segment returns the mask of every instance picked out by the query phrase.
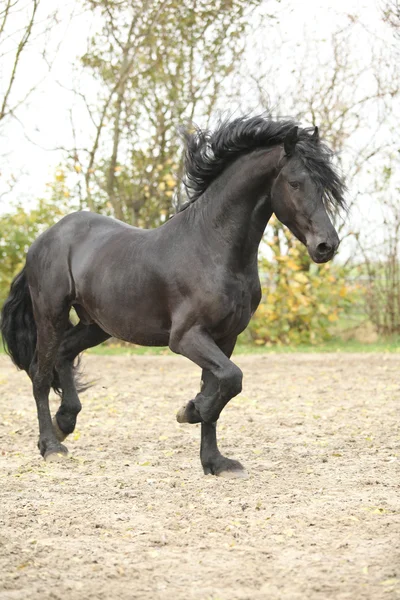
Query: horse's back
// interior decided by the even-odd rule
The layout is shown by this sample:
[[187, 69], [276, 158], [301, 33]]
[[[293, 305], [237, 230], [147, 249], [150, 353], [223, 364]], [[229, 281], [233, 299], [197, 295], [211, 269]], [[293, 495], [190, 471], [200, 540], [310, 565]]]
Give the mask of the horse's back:
[[143, 231], [118, 220], [95, 213], [87, 211], [79, 211], [68, 215], [64, 217], [40, 236], [35, 243], [42, 243], [45, 239], [47, 243], [52, 240], [62, 244], [63, 247], [75, 245], [83, 241], [106, 238], [111, 234], [119, 234], [129, 232], [130, 234]]
[[132, 227], [120, 221], [94, 213], [86, 211], [81, 211], [67, 215], [40, 235], [31, 246], [27, 255], [27, 274], [31, 287], [46, 282], [54, 286], [58, 285], [61, 289], [70, 291], [76, 274], [87, 271], [88, 265], [99, 261], [100, 257], [110, 256], [114, 247], [124, 245], [125, 241], [131, 243], [137, 238], [139, 242], [148, 231]]
[[137, 236], [140, 238], [147, 231], [133, 227], [115, 219], [87, 211], [79, 211], [66, 216], [41, 234], [30, 247], [27, 256], [27, 262], [31, 264], [42, 259], [46, 259], [47, 255], [51, 256], [52, 261], [70, 260], [75, 253], [95, 252], [114, 238], [120, 239], [125, 237], [130, 239]]

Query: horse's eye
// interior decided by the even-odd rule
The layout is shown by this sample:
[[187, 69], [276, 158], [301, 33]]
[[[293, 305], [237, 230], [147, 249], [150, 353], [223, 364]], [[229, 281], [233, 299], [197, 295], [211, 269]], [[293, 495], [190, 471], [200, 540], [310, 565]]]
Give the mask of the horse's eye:
[[299, 182], [289, 182], [289, 185], [294, 189], [299, 189], [300, 185]]

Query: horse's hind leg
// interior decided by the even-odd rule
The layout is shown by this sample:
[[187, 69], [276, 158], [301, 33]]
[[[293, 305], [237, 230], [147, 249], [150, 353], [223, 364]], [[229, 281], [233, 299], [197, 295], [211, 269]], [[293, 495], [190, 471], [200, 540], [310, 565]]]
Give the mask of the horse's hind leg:
[[30, 375], [33, 385], [33, 392], [36, 403], [39, 425], [39, 440], [38, 445], [42, 456], [46, 459], [55, 454], [67, 454], [67, 449], [58, 441], [52, 423], [49, 405], [49, 393], [53, 382], [55, 365], [57, 352], [63, 335], [68, 325], [68, 308], [53, 311], [51, 307], [43, 306], [32, 298], [37, 332], [36, 352], [30, 367]]
[[74, 360], [81, 352], [88, 348], [98, 345], [110, 337], [110, 336], [95, 324], [84, 324], [80, 321], [76, 326], [66, 332], [61, 343], [57, 356], [56, 367], [62, 392], [62, 400], [59, 408], [53, 420], [53, 424], [58, 440], [62, 441], [75, 430], [77, 416], [82, 407], [78, 395], [74, 374]]

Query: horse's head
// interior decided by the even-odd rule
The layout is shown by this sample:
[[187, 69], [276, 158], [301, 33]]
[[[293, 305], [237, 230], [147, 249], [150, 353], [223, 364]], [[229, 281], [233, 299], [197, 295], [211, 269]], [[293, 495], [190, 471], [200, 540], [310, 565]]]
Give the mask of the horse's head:
[[340, 243], [337, 233], [329, 217], [327, 210], [327, 203], [343, 206], [344, 202], [343, 197], [344, 185], [330, 163], [331, 153], [325, 145], [320, 143], [316, 127], [312, 135], [305, 130], [298, 131], [298, 127], [293, 127], [287, 135], [284, 141], [284, 149], [280, 164], [281, 168], [272, 188], [271, 198], [273, 211], [277, 217], [307, 248], [311, 258], [318, 263], [328, 262], [334, 255]]

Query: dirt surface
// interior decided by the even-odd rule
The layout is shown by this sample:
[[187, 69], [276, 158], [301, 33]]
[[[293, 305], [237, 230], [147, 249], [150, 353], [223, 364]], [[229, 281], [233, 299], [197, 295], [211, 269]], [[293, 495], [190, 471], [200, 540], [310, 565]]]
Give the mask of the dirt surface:
[[[83, 407], [76, 432], [66, 441], [71, 457], [60, 463], [45, 464], [38, 453], [36, 413], [27, 375], [16, 372], [7, 357], [0, 356], [0, 600], [95, 599], [253, 600], [400, 599], [400, 493], [399, 464], [400, 355], [291, 355], [234, 357], [245, 374], [243, 394], [229, 404], [219, 423], [220, 448], [227, 456], [241, 460], [250, 473], [247, 480], [232, 480], [203, 476], [199, 459], [199, 426], [177, 424], [174, 412], [198, 390], [200, 370], [182, 357], [124, 356], [87, 356], [84, 362], [86, 375], [97, 384], [82, 396]], [[55, 411], [58, 400], [53, 396], [52, 405]]]

